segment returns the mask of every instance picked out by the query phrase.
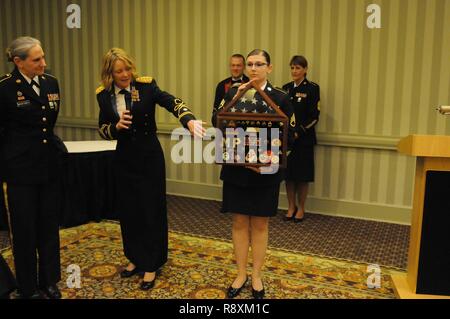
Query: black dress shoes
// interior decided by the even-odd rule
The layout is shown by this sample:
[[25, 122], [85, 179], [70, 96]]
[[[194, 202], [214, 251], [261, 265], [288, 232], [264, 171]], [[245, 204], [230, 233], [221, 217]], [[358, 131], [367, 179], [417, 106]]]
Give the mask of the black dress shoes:
[[242, 286], [238, 288], [233, 288], [235, 287], [230, 286], [227, 291], [227, 297], [230, 299], [234, 298], [239, 295], [241, 291], [244, 287], [246, 284], [248, 280], [248, 276], [245, 281], [242, 285]]
[[156, 278], [156, 274], [155, 277], [152, 281], [147, 281], [143, 280], [140, 286], [140, 289], [145, 291], [150, 289], [154, 287]]
[[51, 285], [41, 289], [44, 294], [50, 299], [61, 299], [62, 297], [62, 296], [57, 286], [55, 285]]
[[262, 290], [258, 291], [252, 288], [252, 294], [254, 299], [263, 299], [265, 294], [265, 292], [264, 287]]
[[263, 299], [265, 294], [265, 291], [263, 283], [261, 282], [263, 287], [262, 290], [255, 290], [252, 284], [252, 295], [254, 299]]
[[125, 269], [120, 273], [120, 277], [123, 278], [128, 278], [133, 276], [137, 274], [142, 274], [143, 272], [139, 269], [136, 266], [134, 269], [130, 271]]
[[24, 294], [20, 292], [19, 291], [16, 298], [19, 299], [43, 299], [43, 297], [40, 292], [34, 292], [34, 293], [30, 295], [31, 294]]
[[294, 213], [293, 218], [294, 223], [300, 223], [304, 221], [305, 217], [305, 216], [300, 217], [302, 218], [298, 218], [294, 217], [297, 215], [295, 214]]
[[295, 210], [292, 216], [288, 217], [289, 216], [283, 216], [283, 221], [287, 221], [285, 222], [295, 219], [295, 216], [298, 210], [297, 206], [296, 208], [295, 206]]

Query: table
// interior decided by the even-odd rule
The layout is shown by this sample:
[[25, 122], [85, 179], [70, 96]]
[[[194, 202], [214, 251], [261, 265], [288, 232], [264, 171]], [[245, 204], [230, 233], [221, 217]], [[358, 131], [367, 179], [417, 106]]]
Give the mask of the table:
[[[64, 163], [63, 170], [60, 181], [61, 187], [61, 202], [60, 227], [70, 227], [84, 224], [90, 221], [99, 221], [102, 219], [117, 219], [117, 213], [114, 208], [115, 189], [113, 161], [116, 141], [67, 141], [65, 144], [69, 152]], [[0, 191], [0, 229], [7, 229], [7, 219], [4, 204], [3, 188]]]

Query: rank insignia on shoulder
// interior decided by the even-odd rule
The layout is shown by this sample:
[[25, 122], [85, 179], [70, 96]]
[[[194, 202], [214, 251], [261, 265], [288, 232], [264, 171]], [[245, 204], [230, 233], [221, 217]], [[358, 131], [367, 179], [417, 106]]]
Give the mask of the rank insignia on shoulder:
[[142, 77], [138, 77], [136, 80], [136, 82], [143, 83], [147, 83], [147, 84], [152, 82], [153, 78], [151, 77], [146, 76]]
[[8, 79], [12, 77], [12, 75], [8, 73], [9, 74], [6, 74], [0, 77], [0, 82], [4, 82], [3, 81]]
[[96, 89], [96, 95], [97, 95], [102, 92], [105, 88], [103, 85], [99, 87]]
[[[56, 77], [50, 74], [46, 73], [44, 73], [45, 75], [46, 76], [56, 79]], [[43, 79], [46, 79], [44, 78], [46, 77], [42, 76]]]

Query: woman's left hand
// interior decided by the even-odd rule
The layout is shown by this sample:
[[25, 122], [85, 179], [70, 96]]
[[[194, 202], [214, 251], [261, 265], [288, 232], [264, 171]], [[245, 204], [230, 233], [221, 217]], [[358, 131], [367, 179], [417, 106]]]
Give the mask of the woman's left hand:
[[252, 166], [246, 166], [244, 167], [253, 171], [258, 174], [273, 174], [277, 172], [278, 171], [278, 167], [276, 167], [276, 168], [271, 165], [269, 166], [254, 167]]
[[200, 120], [190, 120], [187, 124], [187, 125], [192, 136], [200, 138], [203, 138], [205, 134], [205, 130], [202, 125], [207, 123]]

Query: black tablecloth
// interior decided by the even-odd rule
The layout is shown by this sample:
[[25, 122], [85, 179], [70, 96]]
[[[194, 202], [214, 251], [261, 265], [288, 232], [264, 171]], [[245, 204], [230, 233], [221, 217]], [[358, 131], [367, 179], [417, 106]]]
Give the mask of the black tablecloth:
[[[114, 210], [115, 187], [114, 176], [113, 161], [114, 151], [103, 151], [101, 152], [77, 153], [69, 153], [66, 158], [60, 182], [61, 184], [61, 203], [62, 207], [60, 217], [60, 226], [65, 227], [69, 227], [84, 224], [90, 221], [99, 221], [102, 219], [117, 219], [117, 214]], [[0, 190], [0, 230], [7, 230], [7, 222], [6, 211], [4, 205], [3, 189]]]

